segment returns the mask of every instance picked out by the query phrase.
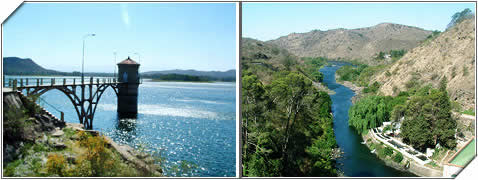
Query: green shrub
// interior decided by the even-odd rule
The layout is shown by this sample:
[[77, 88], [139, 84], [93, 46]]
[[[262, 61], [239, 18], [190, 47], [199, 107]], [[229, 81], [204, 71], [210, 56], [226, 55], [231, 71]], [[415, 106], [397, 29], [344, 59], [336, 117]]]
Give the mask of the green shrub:
[[464, 64], [463, 69], [463, 76], [467, 76], [469, 74], [468, 69]]
[[393, 156], [393, 161], [397, 163], [398, 163], [402, 162], [403, 158], [403, 155], [399, 152], [398, 151], [394, 157]]
[[452, 74], [451, 75], [453, 79], [456, 75], [456, 67], [453, 67], [452, 70]]
[[393, 149], [390, 147], [386, 146], [386, 147], [379, 150], [379, 156], [382, 157], [388, 157], [392, 155], [393, 155]]
[[393, 74], [388, 71], [387, 70], [385, 75], [388, 77], [389, 77]]

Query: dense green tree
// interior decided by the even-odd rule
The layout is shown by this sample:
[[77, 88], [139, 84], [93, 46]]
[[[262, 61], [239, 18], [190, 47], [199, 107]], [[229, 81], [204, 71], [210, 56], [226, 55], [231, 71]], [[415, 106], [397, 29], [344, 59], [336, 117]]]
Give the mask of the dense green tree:
[[305, 76], [297, 72], [280, 71], [276, 73], [271, 83], [264, 86], [256, 76], [244, 69], [242, 81], [242, 102], [243, 106], [242, 113], [243, 174], [245, 176], [336, 176], [335, 163], [332, 159], [332, 149], [336, 147], [331, 110], [331, 100], [327, 93], [318, 91]]
[[433, 147], [438, 143], [448, 148], [452, 148], [456, 147], [455, 132], [457, 126], [456, 121], [451, 115], [451, 104], [445, 88], [446, 86], [446, 80], [442, 80], [440, 87], [440, 89], [432, 89], [425, 87], [420, 90], [408, 101], [404, 117], [405, 119], [402, 125], [402, 136], [406, 142], [410, 143], [414, 147], [418, 149], [423, 150], [429, 147]]

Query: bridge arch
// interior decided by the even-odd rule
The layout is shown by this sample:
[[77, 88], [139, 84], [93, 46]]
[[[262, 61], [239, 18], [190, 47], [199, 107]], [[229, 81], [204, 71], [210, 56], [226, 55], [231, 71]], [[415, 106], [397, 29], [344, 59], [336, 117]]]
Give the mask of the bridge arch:
[[[74, 106], [76, 112], [80, 122], [87, 129], [93, 129], [93, 120], [97, 105], [102, 96], [104, 92], [108, 87], [112, 88], [117, 98], [118, 98], [118, 83], [105, 83], [101, 84], [97, 84], [93, 84], [85, 85], [86, 84], [78, 85], [49, 86], [34, 86], [18, 87], [19, 91], [26, 90], [28, 96], [35, 95], [40, 96], [47, 92], [51, 90], [58, 90], [67, 96], [68, 98]], [[85, 91], [89, 89], [89, 97], [85, 97]], [[81, 91], [81, 95], [76, 94], [78, 87]], [[93, 86], [97, 87], [93, 90]]]

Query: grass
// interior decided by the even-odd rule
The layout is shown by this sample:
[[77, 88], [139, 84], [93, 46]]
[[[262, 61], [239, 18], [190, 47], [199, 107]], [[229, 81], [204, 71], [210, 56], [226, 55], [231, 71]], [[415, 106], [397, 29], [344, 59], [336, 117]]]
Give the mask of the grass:
[[470, 108], [471, 109], [468, 109], [462, 112], [464, 114], [470, 115], [474, 116], [475, 114], [475, 113], [474, 109]]
[[433, 167], [438, 167], [438, 165], [433, 161], [430, 162], [426, 164], [429, 165]]

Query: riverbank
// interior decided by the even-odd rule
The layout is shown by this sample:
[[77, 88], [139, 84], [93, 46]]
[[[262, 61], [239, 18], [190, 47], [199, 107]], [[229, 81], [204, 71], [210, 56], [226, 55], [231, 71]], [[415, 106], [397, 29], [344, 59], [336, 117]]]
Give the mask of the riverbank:
[[397, 170], [409, 172], [421, 177], [442, 177], [442, 169], [435, 169], [421, 165], [413, 160], [402, 155], [401, 154], [402, 160], [398, 162], [397, 161], [396, 157], [399, 152], [392, 150], [393, 154], [387, 155], [383, 154], [382, 155], [380, 151], [385, 148], [389, 147], [380, 142], [371, 135], [370, 131], [362, 134], [362, 138], [365, 145], [369, 148], [371, 152], [374, 151], [374, 153], [380, 160], [384, 161], [387, 166], [397, 169]]
[[335, 79], [337, 83], [342, 85], [352, 90], [355, 94], [351, 99], [353, 105], [357, 101], [364, 96], [363, 91], [364, 87], [362, 87], [358, 86], [353, 83], [349, 81], [344, 81], [340, 80], [340, 76], [336, 73], [335, 75]]
[[[428, 171], [428, 168], [420, 165], [402, 155], [402, 160], [397, 163], [398, 160], [394, 160], [398, 153], [392, 150], [390, 155], [390, 149], [388, 149], [386, 154], [384, 149], [387, 146], [370, 136], [370, 132], [365, 134], [358, 134], [360, 140], [365, 143], [366, 149], [366, 153], [369, 153], [382, 161], [384, 165], [399, 171], [403, 172], [403, 174], [411, 173], [411, 176], [423, 176], [427, 177], [432, 176], [438, 176], [442, 175], [434, 171]], [[367, 95], [363, 93], [364, 87], [360, 87], [349, 81], [339, 81], [340, 76], [335, 73], [335, 79], [336, 83], [340, 84], [348, 88], [354, 92], [354, 96], [350, 98], [353, 105], [360, 99]], [[374, 154], [370, 153], [375, 149]], [[355, 130], [353, 133], [357, 133]]]

